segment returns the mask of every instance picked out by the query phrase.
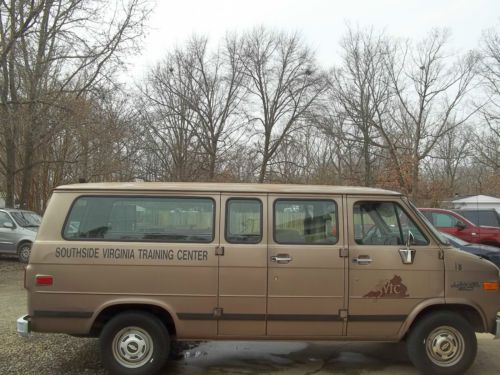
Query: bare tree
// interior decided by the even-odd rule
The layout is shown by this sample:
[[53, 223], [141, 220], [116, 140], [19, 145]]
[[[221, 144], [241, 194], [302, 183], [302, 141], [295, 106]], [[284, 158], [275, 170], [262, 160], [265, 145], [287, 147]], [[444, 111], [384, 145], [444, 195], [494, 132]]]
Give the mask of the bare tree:
[[391, 46], [390, 41], [382, 34], [376, 35], [372, 29], [364, 30], [354, 30], [349, 27], [347, 33], [341, 40], [342, 56], [342, 63], [340, 67], [332, 70], [331, 83], [331, 99], [334, 106], [338, 105], [338, 110], [343, 112], [345, 118], [351, 126], [356, 128], [351, 131], [345, 129], [344, 134], [361, 146], [362, 163], [361, 170], [363, 177], [362, 183], [366, 186], [372, 186], [374, 182], [373, 166], [377, 159], [377, 153], [373, 148], [383, 147], [380, 143], [380, 134], [379, 130], [387, 119], [387, 113], [392, 95], [388, 76], [385, 68], [386, 54]]
[[243, 36], [243, 48], [241, 54], [241, 59], [245, 75], [247, 79], [247, 88], [250, 95], [248, 107], [249, 116], [258, 123], [258, 147], [262, 160], [259, 173], [259, 182], [263, 182], [266, 178], [266, 174], [269, 163], [284, 141], [288, 137], [299, 127], [303, 118], [316, 102], [326, 87], [324, 76], [316, 65], [313, 54], [303, 43], [298, 34], [275, 33], [263, 28], [258, 28]]
[[434, 30], [413, 50], [408, 43], [401, 46], [398, 54], [387, 53], [386, 68], [390, 75], [391, 83], [395, 98], [394, 106], [390, 112], [391, 116], [390, 128], [383, 124], [379, 128], [389, 149], [392, 150], [393, 162], [398, 159], [404, 161], [406, 165], [399, 168], [399, 175], [403, 180], [405, 168], [410, 166], [402, 188], [414, 198], [418, 196], [419, 173], [421, 161], [429, 155], [440, 139], [454, 128], [462, 125], [475, 113], [475, 109], [467, 110], [465, 100], [473, 87], [479, 59], [477, 53], [471, 52], [460, 57], [452, 64], [448, 63], [449, 58], [445, 50], [448, 34], [445, 30]]
[[[168, 55], [164, 63], [158, 65], [151, 73], [149, 77], [149, 87], [142, 92], [166, 118], [167, 113], [180, 121], [170, 129], [176, 129], [189, 136], [183, 139], [194, 143], [202, 149], [198, 153], [204, 152], [206, 161], [200, 164], [209, 180], [213, 180], [216, 176], [216, 170], [220, 165], [219, 160], [232, 146], [237, 137], [231, 137], [238, 130], [237, 126], [241, 118], [237, 113], [243, 94], [242, 82], [243, 78], [240, 62], [236, 59], [237, 39], [228, 37], [224, 46], [213, 52], [208, 51], [208, 39], [194, 36], [187, 44], [185, 48], [178, 48], [172, 53]], [[180, 150], [177, 146], [170, 150], [165, 138], [165, 151], [170, 153]], [[181, 149], [189, 146], [185, 144]], [[178, 140], [173, 143], [178, 145]]]
[[0, 3], [0, 62], [1, 66], [6, 60], [8, 55], [18, 39], [23, 35], [27, 34], [36, 21], [45, 4], [45, 0], [33, 1], [35, 0], [11, 0], [10, 2], [6, 0], [2, 0]]
[[[22, 206], [26, 206], [32, 183], [33, 169], [39, 162], [36, 156], [36, 150], [45, 144], [53, 135], [46, 126], [47, 122], [46, 114], [51, 107], [60, 105], [61, 98], [69, 94], [80, 96], [108, 83], [124, 52], [131, 51], [135, 46], [135, 41], [142, 33], [142, 23], [149, 11], [142, 0], [116, 1], [114, 11], [109, 9], [109, 2], [98, 0], [89, 1], [77, 0], [45, 0], [41, 6], [40, 14], [31, 27], [31, 32], [20, 35], [10, 48], [8, 63], [3, 65], [3, 87], [9, 87], [9, 95], [3, 95], [3, 104], [12, 114], [11, 129], [4, 129], [5, 144], [13, 144], [16, 148], [22, 145], [21, 160], [17, 161], [11, 152], [7, 152], [3, 163], [6, 177], [7, 193], [7, 201], [12, 204], [14, 195], [15, 175], [20, 173], [20, 200]], [[14, 17], [20, 30], [27, 21], [22, 9], [17, 9], [19, 15]]]
[[227, 37], [225, 45], [213, 53], [208, 52], [208, 38], [193, 38], [187, 46], [183, 69], [188, 87], [187, 97], [183, 91], [175, 93], [183, 97], [196, 115], [190, 123], [197, 136], [199, 142], [208, 156], [208, 179], [212, 181], [215, 177], [218, 159], [229, 150], [234, 140], [233, 134], [238, 130], [238, 126], [241, 118], [237, 113], [240, 103], [244, 96], [242, 83], [244, 76], [241, 67], [241, 63], [236, 54], [239, 48], [237, 38]]
[[472, 155], [473, 131], [472, 127], [468, 126], [456, 127], [453, 123], [447, 126], [451, 129], [438, 141], [433, 152], [423, 161], [424, 171], [423, 179], [430, 181], [432, 186], [428, 190], [427, 195], [432, 195], [432, 201], [434, 202], [451, 197], [456, 193], [464, 193], [464, 186], [462, 172], [470, 162]]
[[185, 65], [184, 56], [180, 54], [172, 54], [150, 71], [146, 83], [139, 88], [141, 97], [137, 100], [142, 123], [146, 126], [145, 139], [145, 154], [148, 160], [152, 154], [156, 160], [154, 164], [147, 164], [155, 167], [156, 171], [149, 170], [145, 173], [151, 177], [179, 181], [189, 181], [198, 179], [201, 165], [196, 133], [192, 125], [197, 115], [190, 102], [185, 99], [191, 96], [191, 84], [186, 81], [191, 79], [185, 72]]
[[482, 141], [476, 143], [476, 147], [477, 153], [476, 160], [491, 170], [492, 174], [500, 175], [500, 34], [498, 30], [491, 29], [484, 32], [481, 42], [481, 50], [483, 59], [481, 66], [481, 76], [483, 79], [483, 87], [487, 96], [486, 101], [486, 105], [480, 108], [482, 121], [485, 126], [477, 133]]

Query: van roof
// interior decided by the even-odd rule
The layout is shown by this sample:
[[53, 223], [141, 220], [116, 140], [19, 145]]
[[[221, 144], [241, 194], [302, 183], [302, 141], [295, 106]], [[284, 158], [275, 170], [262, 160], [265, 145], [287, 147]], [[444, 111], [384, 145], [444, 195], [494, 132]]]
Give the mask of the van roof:
[[375, 195], [390, 195], [399, 196], [401, 193], [393, 191], [375, 188], [344, 186], [320, 185], [273, 184], [243, 183], [220, 183], [154, 182], [107, 182], [105, 183], [83, 183], [59, 186], [54, 190], [59, 191], [146, 191], [213, 192], [255, 193], [294, 193], [317, 194], [356, 194]]

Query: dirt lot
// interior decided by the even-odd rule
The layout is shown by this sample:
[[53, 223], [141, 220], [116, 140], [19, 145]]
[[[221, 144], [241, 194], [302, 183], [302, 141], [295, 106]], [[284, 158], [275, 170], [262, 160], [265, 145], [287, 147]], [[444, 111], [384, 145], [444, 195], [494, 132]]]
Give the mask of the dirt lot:
[[[278, 343], [260, 342], [214, 342], [200, 344], [185, 352], [182, 359], [169, 363], [163, 374], [185, 375], [190, 374], [210, 374], [214, 375], [229, 374], [251, 375], [256, 374], [347, 374], [355, 375], [370, 374], [418, 374], [407, 359], [404, 345], [396, 344], [350, 343], [317, 343], [313, 344], [297, 342]], [[27, 339], [18, 337], [15, 331], [15, 319], [26, 312], [26, 294], [23, 288], [23, 266], [13, 258], [0, 257], [0, 374], [12, 375], [19, 374], [66, 374], [70, 375], [85, 374], [106, 374], [100, 364], [97, 339], [84, 339], [63, 335], [33, 334]], [[479, 349], [476, 361], [468, 374], [500, 374], [500, 363], [498, 355], [500, 351], [500, 340], [494, 342], [491, 335], [483, 334], [479, 336]]]

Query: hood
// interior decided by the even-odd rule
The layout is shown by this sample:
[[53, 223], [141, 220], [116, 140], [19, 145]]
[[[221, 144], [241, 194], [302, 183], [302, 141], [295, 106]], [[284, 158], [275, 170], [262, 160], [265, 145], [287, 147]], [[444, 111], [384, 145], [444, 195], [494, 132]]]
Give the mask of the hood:
[[496, 253], [500, 254], [500, 248], [498, 247], [488, 245], [471, 243], [465, 246], [464, 245], [464, 249], [469, 249], [474, 250], [472, 249], [483, 250], [481, 251]]
[[39, 227], [24, 227], [22, 228], [31, 232], [36, 232], [34, 233], [38, 232]]
[[490, 231], [499, 232], [500, 234], [500, 227], [492, 226], [480, 225], [479, 227], [486, 230]]
[[498, 278], [498, 269], [496, 265], [490, 261], [483, 258], [481, 255], [485, 255], [487, 254], [478, 254], [472, 253], [452, 246], [445, 249], [445, 258], [448, 264], [460, 263], [464, 266], [464, 271], [478, 271], [486, 273], [493, 272]]

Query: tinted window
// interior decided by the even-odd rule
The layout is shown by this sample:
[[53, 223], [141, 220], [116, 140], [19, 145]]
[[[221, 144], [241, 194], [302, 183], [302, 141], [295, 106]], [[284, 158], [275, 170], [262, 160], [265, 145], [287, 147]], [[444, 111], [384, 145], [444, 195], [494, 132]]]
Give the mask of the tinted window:
[[458, 219], [457, 219], [451, 215], [447, 214], [439, 213], [432, 213], [432, 220], [435, 226], [438, 227], [455, 227], [458, 221]]
[[262, 205], [259, 199], [229, 199], [226, 205], [226, 241], [233, 243], [257, 243], [261, 241], [262, 237]]
[[326, 200], [276, 200], [274, 208], [274, 239], [276, 243], [295, 244], [333, 244], [338, 241], [337, 234], [337, 208], [335, 202]]
[[68, 239], [94, 239], [130, 241], [185, 242], [209, 242], [213, 240], [214, 232], [214, 203], [211, 199], [205, 198], [130, 197], [81, 197], [76, 200], [67, 219], [64, 231], [64, 237]]
[[463, 210], [458, 212], [477, 225], [492, 226], [500, 226], [497, 215], [495, 211], [476, 211], [470, 210], [472, 211]]
[[37, 214], [33, 212], [27, 211], [15, 211], [10, 213], [12, 216], [18, 224], [24, 227], [36, 227], [40, 226], [42, 218]]
[[353, 217], [355, 242], [361, 245], [406, 245], [409, 233], [413, 233], [415, 245], [425, 245], [429, 242], [414, 222], [402, 209], [398, 204], [391, 202], [358, 202], [353, 206], [354, 213]]
[[13, 224], [11, 219], [8, 214], [2, 211], [0, 211], [0, 226], [3, 226], [4, 223], [11, 223]]

